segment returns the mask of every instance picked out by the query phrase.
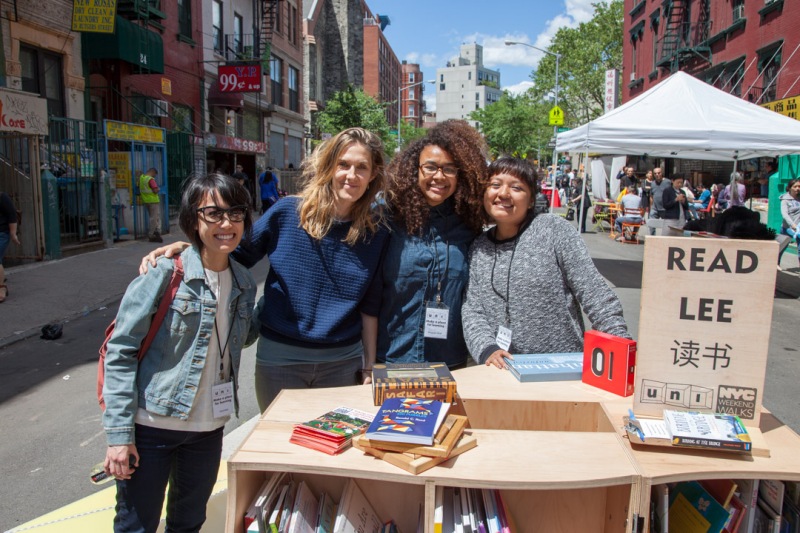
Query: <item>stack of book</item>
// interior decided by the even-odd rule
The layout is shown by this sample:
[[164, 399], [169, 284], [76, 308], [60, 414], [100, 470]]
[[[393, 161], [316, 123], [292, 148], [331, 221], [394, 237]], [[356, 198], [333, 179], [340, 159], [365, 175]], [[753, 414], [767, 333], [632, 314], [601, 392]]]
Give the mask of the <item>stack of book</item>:
[[353, 438], [354, 447], [414, 474], [419, 474], [477, 445], [476, 439], [470, 434], [464, 432], [468, 421], [466, 416], [447, 414], [449, 404], [433, 400], [423, 400], [391, 398], [385, 401], [366, 433]]
[[375, 364], [372, 373], [372, 381], [374, 405], [381, 405], [386, 398], [413, 398], [431, 400], [439, 400], [450, 404], [454, 401], [457, 390], [456, 382], [445, 363], [433, 362], [418, 363]]
[[264, 483], [246, 512], [244, 520], [245, 533], [375, 533], [390, 532], [393, 522], [384, 524], [356, 483], [351, 479], [345, 484], [340, 505], [324, 492], [317, 497], [305, 481], [297, 481], [289, 474], [282, 473], [274, 475]]
[[375, 415], [347, 407], [339, 407], [310, 421], [295, 425], [290, 438], [290, 442], [333, 455], [338, 454], [349, 446], [352, 438], [365, 430], [373, 420]]
[[690, 481], [654, 486], [651, 501], [651, 532], [656, 533], [666, 533], [678, 531], [682, 533], [770, 533], [797, 532], [800, 528], [800, 511], [798, 507], [800, 492], [797, 482], [784, 482], [775, 480], [741, 479], [713, 479], [709, 480]]
[[490, 489], [470, 489], [466, 488], [437, 486], [435, 496], [434, 519], [434, 532], [449, 533], [507, 533], [518, 531], [499, 490]]

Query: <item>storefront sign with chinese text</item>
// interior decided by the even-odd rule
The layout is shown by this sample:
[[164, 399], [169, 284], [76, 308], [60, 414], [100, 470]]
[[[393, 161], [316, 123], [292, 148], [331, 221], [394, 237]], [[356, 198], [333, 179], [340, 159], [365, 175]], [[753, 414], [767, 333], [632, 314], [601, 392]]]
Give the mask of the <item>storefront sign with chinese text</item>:
[[165, 143], [164, 130], [160, 128], [154, 128], [141, 125], [106, 120], [106, 135], [109, 140], [117, 140], [141, 142], [156, 143]]

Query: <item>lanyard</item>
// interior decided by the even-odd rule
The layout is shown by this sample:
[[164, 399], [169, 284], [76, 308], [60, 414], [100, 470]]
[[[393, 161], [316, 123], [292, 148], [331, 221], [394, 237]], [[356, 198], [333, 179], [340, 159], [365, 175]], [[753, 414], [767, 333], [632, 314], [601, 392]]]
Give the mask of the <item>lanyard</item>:
[[505, 324], [510, 326], [510, 278], [514, 256], [519, 238], [519, 232], [514, 240], [507, 273], [506, 288], [505, 297], [495, 286], [494, 279], [498, 253], [497, 250], [497, 245], [495, 242], [495, 246], [491, 276], [491, 282], [492, 288], [496, 295], [500, 297], [504, 301], [505, 307]]
[[[442, 299], [441, 295], [443, 282], [445, 281], [449, 270], [449, 242], [443, 238], [442, 240], [445, 246], [445, 268], [443, 274], [441, 270], [441, 262], [438, 255], [436, 239], [436, 233], [432, 226], [429, 231], [429, 237], [432, 245], [433, 263], [433, 271], [429, 270], [428, 275], [430, 281], [431, 275], [437, 280], [436, 287], [436, 293], [435, 297], [437, 306], [441, 304]], [[430, 243], [428, 248], [431, 248]]]
[[[224, 359], [233, 329], [233, 314], [229, 320], [229, 324], [228, 331], [224, 345], [221, 344], [219, 335], [217, 315], [220, 310], [218, 305], [217, 310], [217, 314], [215, 314], [214, 323], [214, 331], [215, 329], [217, 343], [220, 355], [219, 374], [219, 381], [224, 381]], [[217, 291], [221, 291], [220, 274], [217, 272]], [[240, 295], [237, 295], [233, 306], [234, 310], [238, 308], [238, 303]], [[232, 278], [235, 279], [235, 276], [232, 271]], [[238, 279], [237, 281], [237, 289], [238, 287]], [[217, 302], [219, 299], [217, 296]]]

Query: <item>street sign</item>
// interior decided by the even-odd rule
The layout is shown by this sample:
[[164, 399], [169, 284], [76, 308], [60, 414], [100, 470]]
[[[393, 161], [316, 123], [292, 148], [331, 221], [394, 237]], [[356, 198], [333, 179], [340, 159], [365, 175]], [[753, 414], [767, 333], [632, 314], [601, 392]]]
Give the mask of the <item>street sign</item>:
[[557, 132], [560, 133], [568, 131], [570, 131], [571, 128], [560, 126], [557, 128]]
[[554, 106], [549, 112], [549, 125], [554, 126], [558, 126], [563, 125], [564, 121], [564, 114], [562, 109], [558, 106]]

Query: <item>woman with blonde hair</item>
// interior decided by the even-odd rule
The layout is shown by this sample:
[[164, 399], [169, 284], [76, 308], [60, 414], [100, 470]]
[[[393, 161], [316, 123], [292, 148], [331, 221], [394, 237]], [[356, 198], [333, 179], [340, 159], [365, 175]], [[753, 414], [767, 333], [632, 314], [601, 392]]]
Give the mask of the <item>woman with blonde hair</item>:
[[[370, 206], [385, 184], [383, 146], [378, 136], [361, 128], [349, 128], [320, 145], [304, 165], [303, 178], [304, 186], [300, 194], [278, 202], [254, 224], [252, 238], [241, 243], [231, 256], [249, 268], [267, 256], [270, 266], [258, 315], [260, 332], [256, 362], [256, 393], [260, 409], [264, 411], [282, 389], [343, 386], [355, 384], [358, 370], [372, 366], [380, 301], [380, 285], [376, 275], [389, 232]], [[146, 259], [150, 261], [165, 252], [169, 255], [183, 248], [181, 243], [153, 251]]]

